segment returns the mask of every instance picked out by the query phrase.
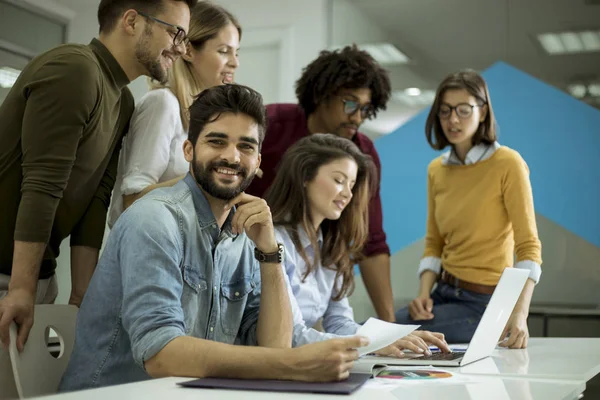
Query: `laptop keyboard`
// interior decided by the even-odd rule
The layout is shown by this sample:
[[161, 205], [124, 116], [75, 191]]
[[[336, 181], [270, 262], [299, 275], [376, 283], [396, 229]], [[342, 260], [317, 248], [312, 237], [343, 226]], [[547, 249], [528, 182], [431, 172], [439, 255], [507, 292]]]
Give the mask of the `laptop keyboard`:
[[437, 352], [427, 356], [419, 357], [418, 360], [444, 361], [450, 361], [455, 360], [464, 356], [464, 352], [457, 352], [445, 353]]

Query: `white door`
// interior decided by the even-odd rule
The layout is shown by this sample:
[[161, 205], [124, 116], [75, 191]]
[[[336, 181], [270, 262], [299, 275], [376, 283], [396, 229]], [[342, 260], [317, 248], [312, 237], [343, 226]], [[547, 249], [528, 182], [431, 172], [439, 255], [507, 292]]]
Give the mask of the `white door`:
[[277, 102], [279, 99], [279, 78], [280, 72], [279, 68], [280, 46], [274, 43], [246, 48], [244, 46], [240, 52], [240, 65], [236, 73], [236, 83], [248, 86], [256, 90], [261, 93], [265, 104]]
[[240, 65], [236, 73], [235, 82], [253, 88], [262, 94], [265, 104], [286, 101], [291, 101], [290, 95], [293, 91], [293, 87], [288, 87], [293, 80], [291, 75], [293, 59], [290, 28], [285, 27], [279, 28], [250, 28], [243, 31], [239, 61]]

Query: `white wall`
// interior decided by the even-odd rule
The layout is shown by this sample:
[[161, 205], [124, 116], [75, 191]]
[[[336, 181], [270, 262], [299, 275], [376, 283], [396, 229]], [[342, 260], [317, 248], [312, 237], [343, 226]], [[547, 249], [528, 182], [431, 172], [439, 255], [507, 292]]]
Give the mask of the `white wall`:
[[377, 24], [362, 13], [357, 7], [346, 0], [332, 0], [331, 7], [331, 16], [332, 22], [329, 28], [331, 36], [331, 45], [345, 45], [355, 43], [359, 45], [364, 44], [383, 42], [389, 42], [390, 38]]
[[[276, 81], [271, 79], [273, 85], [279, 88], [277, 102], [295, 102], [294, 84], [301, 74], [302, 68], [318, 56], [319, 52], [327, 46], [327, 36], [326, 32], [327, 22], [327, 0], [251, 0], [217, 0], [216, 2], [225, 7], [236, 16], [243, 28], [243, 34], [241, 43], [239, 77], [254, 75], [269, 78], [267, 75], [272, 66], [265, 66], [258, 62], [248, 59], [244, 60], [244, 49], [248, 47], [252, 51], [262, 44], [269, 46], [274, 42], [279, 48], [279, 77]], [[261, 87], [256, 87], [259, 92]]]
[[[326, 47], [327, 36], [326, 32], [327, 20], [326, 0], [216, 0], [215, 2], [225, 7], [237, 17], [243, 28], [240, 56], [240, 76], [257, 75], [261, 77], [258, 81], [262, 82], [273, 66], [265, 66], [250, 56], [246, 63], [244, 59], [244, 47], [248, 47], [248, 52], [253, 52], [261, 43], [271, 47], [274, 43], [280, 46], [279, 80], [272, 83], [277, 87], [277, 97], [273, 101], [295, 101], [294, 88], [295, 81], [300, 75], [302, 68], [316, 57], [321, 49]], [[97, 26], [96, 13], [99, 0], [43, 0], [52, 3], [56, 3], [76, 13], [70, 25], [69, 42], [87, 43], [97, 35]], [[142, 77], [134, 81], [130, 86], [135, 98], [139, 99], [147, 90], [146, 79]], [[266, 40], [264, 36], [271, 36]]]

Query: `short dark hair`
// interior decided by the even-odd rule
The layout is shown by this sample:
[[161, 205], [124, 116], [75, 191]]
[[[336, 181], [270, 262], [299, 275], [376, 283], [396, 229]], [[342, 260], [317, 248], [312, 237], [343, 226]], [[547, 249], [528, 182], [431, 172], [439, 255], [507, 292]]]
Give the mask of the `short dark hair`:
[[431, 147], [436, 150], [441, 150], [450, 145], [443, 131], [438, 115], [442, 100], [446, 91], [451, 90], [464, 89], [475, 98], [478, 105], [487, 107], [487, 114], [485, 119], [479, 126], [472, 138], [472, 144], [476, 145], [481, 143], [492, 144], [497, 140], [496, 129], [496, 123], [487, 84], [482, 76], [478, 73], [472, 70], [463, 70], [451, 74], [446, 77], [438, 87], [434, 101], [426, 121], [425, 132], [427, 140]]
[[106, 33], [113, 30], [117, 21], [126, 10], [133, 9], [141, 11], [149, 15], [155, 15], [161, 12], [166, 1], [174, 1], [185, 2], [190, 9], [195, 6], [198, 0], [101, 0], [99, 5], [97, 14], [99, 26], [99, 31], [102, 33]]
[[259, 132], [259, 149], [261, 148], [265, 135], [267, 119], [266, 112], [261, 94], [254, 90], [246, 86], [235, 84], [226, 84], [204, 89], [196, 98], [189, 109], [190, 119], [190, 124], [188, 132], [188, 140], [195, 146], [198, 138], [207, 123], [215, 122], [223, 113], [244, 114], [249, 116], [257, 123]]
[[296, 95], [299, 103], [306, 115], [310, 115], [317, 109], [318, 105], [335, 95], [342, 89], [350, 89], [369, 88], [372, 93], [371, 103], [373, 107], [373, 118], [378, 110], [385, 110], [390, 97], [391, 89], [390, 79], [387, 71], [381, 67], [371, 55], [365, 51], [359, 49], [355, 44], [339, 50], [331, 51], [322, 51], [317, 59], [304, 68], [302, 75], [296, 83]]

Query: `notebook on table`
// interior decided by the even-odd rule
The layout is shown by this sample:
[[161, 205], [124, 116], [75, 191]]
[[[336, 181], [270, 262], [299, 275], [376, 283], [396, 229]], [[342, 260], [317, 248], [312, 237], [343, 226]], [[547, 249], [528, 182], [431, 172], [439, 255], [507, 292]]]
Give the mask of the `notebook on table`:
[[471, 341], [466, 351], [460, 351], [448, 353], [436, 352], [428, 356], [420, 354], [406, 352], [404, 358], [372, 356], [362, 357], [355, 362], [352, 372], [374, 374], [384, 368], [390, 366], [415, 365], [434, 366], [462, 366], [490, 356], [496, 347], [499, 338], [516, 304], [529, 275], [529, 270], [511, 268], [506, 268], [503, 273], [489, 302]]
[[194, 388], [240, 390], [283, 392], [311, 393], [330, 394], [339, 394], [348, 395], [352, 393], [364, 384], [372, 375], [366, 374], [351, 373], [347, 380], [336, 382], [326, 382], [320, 383], [277, 380], [253, 380], [222, 378], [204, 378], [177, 383], [184, 387]]

